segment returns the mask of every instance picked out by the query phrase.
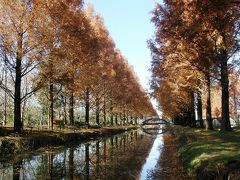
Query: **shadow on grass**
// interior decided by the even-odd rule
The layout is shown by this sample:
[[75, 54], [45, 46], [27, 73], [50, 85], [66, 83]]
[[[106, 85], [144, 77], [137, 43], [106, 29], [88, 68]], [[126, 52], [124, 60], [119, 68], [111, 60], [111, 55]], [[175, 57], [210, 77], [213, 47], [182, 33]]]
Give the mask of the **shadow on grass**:
[[[192, 174], [196, 174], [199, 179], [214, 179], [218, 177], [222, 178], [229, 177], [233, 171], [236, 176], [240, 175], [240, 169], [238, 164], [240, 164], [240, 144], [239, 140], [240, 134], [240, 129], [235, 129], [231, 132], [224, 133], [216, 130], [214, 131], [207, 131], [200, 129], [192, 129], [188, 128], [174, 127], [172, 131], [175, 137], [177, 137], [180, 144], [180, 155], [182, 159], [185, 168]], [[232, 167], [227, 165], [232, 164]]]

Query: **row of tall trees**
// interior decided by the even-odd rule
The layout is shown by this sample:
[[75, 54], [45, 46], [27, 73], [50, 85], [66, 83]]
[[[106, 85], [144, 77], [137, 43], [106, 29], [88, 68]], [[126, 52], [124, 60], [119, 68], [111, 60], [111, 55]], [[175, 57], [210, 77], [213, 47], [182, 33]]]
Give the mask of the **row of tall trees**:
[[[24, 124], [24, 109], [29, 102], [33, 106], [40, 107], [43, 115], [48, 115], [48, 126], [52, 128], [58, 112], [62, 114], [64, 124], [75, 125], [75, 110], [80, 103], [85, 107], [85, 124], [90, 126], [90, 117], [89, 112], [94, 110], [96, 117], [96, 123], [100, 126], [100, 114], [104, 115], [104, 125], [108, 116], [110, 116], [112, 126], [114, 116], [116, 124], [119, 116], [125, 121], [130, 118], [132, 120], [144, 115], [150, 115], [155, 113], [148, 97], [140, 86], [137, 78], [127, 61], [116, 47], [107, 30], [100, 15], [96, 14], [92, 6], [85, 7], [83, 0], [49, 0], [45, 1], [39, 0], [18, 0], [10, 1], [0, 0], [0, 46], [2, 75], [0, 86], [3, 96], [2, 102], [12, 104], [13, 109], [14, 127], [15, 132], [21, 132]], [[5, 123], [7, 120], [7, 113], [5, 113]], [[7, 105], [4, 112], [7, 112]]]
[[200, 126], [204, 127], [202, 111], [203, 107], [207, 110], [205, 115], [206, 119], [205, 123], [206, 129], [213, 129], [212, 120], [211, 95], [211, 87], [216, 86], [220, 86], [221, 92], [221, 131], [227, 131], [231, 130], [229, 111], [229, 72], [237, 69], [237, 62], [239, 62], [239, 32], [240, 28], [239, 24], [240, 10], [239, 1], [226, 0], [214, 1], [202, 0], [204, 1], [188, 0], [171, 1], [165, 0], [163, 5], [157, 4], [153, 12], [152, 22], [155, 24], [156, 30], [154, 38], [149, 42], [149, 46], [152, 52], [152, 87], [155, 96], [160, 102], [164, 116], [174, 119], [176, 123], [196, 127], [195, 113], [195, 109], [197, 109]]

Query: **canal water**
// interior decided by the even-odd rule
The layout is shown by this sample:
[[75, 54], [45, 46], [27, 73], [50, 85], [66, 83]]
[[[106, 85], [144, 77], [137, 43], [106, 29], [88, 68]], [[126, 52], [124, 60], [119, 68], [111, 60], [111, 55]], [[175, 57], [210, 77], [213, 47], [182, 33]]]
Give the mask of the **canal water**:
[[146, 158], [146, 163], [145, 163], [141, 172], [141, 174], [140, 179], [142, 180], [151, 179], [151, 174], [154, 170], [157, 165], [158, 161], [159, 161], [163, 146], [163, 135], [161, 130], [159, 130], [159, 133], [154, 141], [154, 143], [149, 154], [147, 160]]
[[142, 180], [149, 179], [149, 175], [156, 165], [161, 153], [161, 147], [163, 144], [162, 135], [149, 135], [140, 130], [135, 130], [111, 137], [110, 137], [87, 142], [68, 147], [55, 149], [49, 149], [37, 155], [27, 156], [23, 159], [17, 159], [11, 162], [0, 163], [0, 180], [45, 180], [51, 179], [56, 180], [62, 179], [63, 180], [72, 180], [85, 179], [102, 180], [100, 179], [109, 180], [113, 179], [116, 180], [140, 179]]

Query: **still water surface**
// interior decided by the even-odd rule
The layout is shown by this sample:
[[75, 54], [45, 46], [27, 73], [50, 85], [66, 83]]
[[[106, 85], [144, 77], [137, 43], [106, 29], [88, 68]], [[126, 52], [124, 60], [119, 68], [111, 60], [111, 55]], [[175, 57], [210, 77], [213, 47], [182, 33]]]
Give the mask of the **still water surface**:
[[146, 158], [146, 163], [145, 163], [141, 172], [141, 174], [140, 179], [142, 180], [151, 179], [151, 173], [155, 168], [160, 158], [161, 153], [163, 146], [163, 136], [160, 129], [159, 134], [154, 141], [154, 143], [149, 154], [147, 160]]
[[139, 130], [127, 132], [119, 135], [92, 141], [68, 147], [58, 149], [58, 150], [49, 149], [38, 155], [30, 156], [30, 154], [27, 158], [15, 160], [11, 163], [0, 163], [0, 180], [47, 180], [51, 180], [74, 180], [83, 179], [87, 180], [92, 179], [121, 180], [142, 179], [140, 180], [148, 179], [148, 175], [154, 168], [157, 162], [161, 152], [162, 140], [162, 135], [154, 136], [150, 136]]

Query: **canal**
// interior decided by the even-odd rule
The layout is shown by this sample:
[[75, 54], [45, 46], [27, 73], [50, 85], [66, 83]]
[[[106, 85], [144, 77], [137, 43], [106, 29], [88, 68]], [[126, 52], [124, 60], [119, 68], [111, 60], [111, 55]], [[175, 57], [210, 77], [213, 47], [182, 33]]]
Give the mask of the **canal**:
[[150, 135], [140, 130], [133, 130], [122, 134], [106, 138], [99, 139], [62, 148], [55, 148], [47, 149], [36, 155], [23, 156], [26, 158], [19, 158], [12, 160], [9, 162], [0, 163], [0, 180], [32, 180], [65, 179], [69, 180], [82, 179], [107, 179], [105, 180], [113, 179], [118, 180], [139, 179], [143, 180], [150, 179], [150, 175], [157, 163], [161, 153], [161, 148], [163, 145], [163, 141], [162, 134], [154, 135]]

